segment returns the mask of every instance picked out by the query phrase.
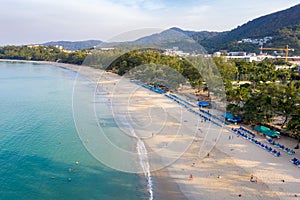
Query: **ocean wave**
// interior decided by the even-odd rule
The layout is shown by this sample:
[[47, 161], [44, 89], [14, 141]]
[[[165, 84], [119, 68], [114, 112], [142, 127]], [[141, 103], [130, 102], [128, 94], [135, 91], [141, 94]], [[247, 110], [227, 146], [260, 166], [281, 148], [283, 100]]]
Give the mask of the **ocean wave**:
[[144, 174], [147, 180], [147, 187], [149, 194], [149, 200], [153, 200], [153, 182], [150, 170], [150, 166], [149, 161], [147, 154], [148, 153], [145, 145], [143, 141], [140, 139], [131, 125], [127, 120], [125, 116], [123, 117], [122, 118], [122, 123], [128, 127], [126, 128], [129, 128], [131, 136], [137, 139], [136, 149], [139, 156], [139, 163], [141, 166], [143, 170]]

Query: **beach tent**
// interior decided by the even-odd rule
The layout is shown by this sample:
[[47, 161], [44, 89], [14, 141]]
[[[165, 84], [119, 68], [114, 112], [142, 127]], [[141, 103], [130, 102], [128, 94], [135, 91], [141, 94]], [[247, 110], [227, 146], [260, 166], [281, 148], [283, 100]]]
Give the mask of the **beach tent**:
[[258, 132], [262, 132], [261, 133], [271, 130], [270, 129], [264, 126], [255, 126], [253, 129]]
[[265, 135], [271, 137], [277, 137], [281, 134], [279, 132], [271, 130], [267, 127], [263, 126], [257, 126], [253, 128], [255, 129], [254, 130], [258, 132], [260, 132]]
[[271, 130], [269, 130], [264, 132], [263, 133], [263, 134], [268, 136], [271, 137], [277, 137], [281, 134], [279, 132]]
[[200, 106], [203, 107], [207, 107], [211, 105], [209, 102], [203, 101], [201, 101], [197, 103], [199, 107]]

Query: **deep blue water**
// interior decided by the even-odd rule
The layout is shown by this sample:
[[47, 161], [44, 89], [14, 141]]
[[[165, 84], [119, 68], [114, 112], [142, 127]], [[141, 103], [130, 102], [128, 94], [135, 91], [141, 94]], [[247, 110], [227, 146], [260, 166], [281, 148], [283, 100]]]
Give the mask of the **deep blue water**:
[[[7, 200], [20, 199], [24, 200], [41, 199], [103, 199], [107, 200], [112, 199], [128, 200], [141, 199], [146, 199], [145, 188], [142, 183], [141, 177], [135, 174], [119, 172], [106, 167], [92, 157], [84, 147], [77, 134], [72, 116], [72, 91], [75, 73], [58, 67], [25, 63], [12, 63], [0, 62], [0, 199]], [[77, 166], [76, 161], [80, 162]]]

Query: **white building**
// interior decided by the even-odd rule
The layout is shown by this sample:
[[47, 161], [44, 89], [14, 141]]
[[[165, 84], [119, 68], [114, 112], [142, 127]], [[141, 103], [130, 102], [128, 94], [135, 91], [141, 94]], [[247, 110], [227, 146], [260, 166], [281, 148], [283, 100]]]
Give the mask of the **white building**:
[[245, 56], [248, 54], [245, 52], [231, 52], [227, 53], [227, 56]]

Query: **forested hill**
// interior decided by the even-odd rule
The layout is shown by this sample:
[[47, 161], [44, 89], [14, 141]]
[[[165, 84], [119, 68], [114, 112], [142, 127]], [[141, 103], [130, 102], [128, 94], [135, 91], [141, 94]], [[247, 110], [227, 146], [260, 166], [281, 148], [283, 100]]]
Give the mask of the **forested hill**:
[[288, 9], [260, 17], [244, 24], [230, 31], [219, 32], [199, 31], [200, 32], [184, 30], [174, 27], [158, 33], [143, 37], [133, 41], [106, 43], [99, 40], [75, 41], [76, 42], [66, 41], [60, 41], [50, 42], [41, 44], [47, 46], [63, 46], [64, 49], [71, 50], [79, 50], [92, 48], [95, 46], [102, 47], [124, 45], [143, 45], [154, 44], [158, 47], [165, 48], [179, 47], [183, 52], [194, 52], [194, 47], [191, 46], [191, 38], [198, 43], [203, 46], [208, 53], [212, 53], [220, 50], [254, 52], [258, 53], [259, 51], [260, 43], [246, 42], [240, 41], [244, 39], [256, 40], [260, 41], [268, 36], [273, 38], [263, 43], [263, 47], [284, 47], [288, 45], [296, 50], [289, 55], [300, 55], [300, 4]]
[[62, 46], [64, 49], [69, 50], [79, 50], [92, 48], [101, 44], [103, 42], [99, 40], [88, 40], [86, 41], [56, 41], [48, 42], [41, 45], [48, 46]]
[[196, 42], [199, 40], [193, 40], [193, 36], [197, 33], [197, 38], [202, 40], [210, 38], [220, 33], [217, 32], [201, 31], [200, 32], [184, 30], [174, 27], [165, 30], [161, 32], [145, 36], [137, 39], [133, 41], [118, 42], [114, 42], [108, 43], [104, 42], [98, 46], [99, 48], [104, 47], [112, 47], [127, 46], [129, 45], [137, 47], [135, 48], [155, 47], [153, 48], [169, 49], [174, 47], [178, 47], [182, 51], [190, 53], [195, 52], [203, 52], [202, 47], [200, 51], [199, 49], [200, 45]]
[[[287, 44], [291, 46], [296, 49], [298, 54], [300, 53], [300, 42], [299, 44], [300, 36], [300, 4], [285, 10], [281, 11], [264, 16], [253, 20], [228, 32], [224, 32], [206, 40], [198, 40], [203, 46], [207, 48], [210, 52], [215, 51], [222, 49], [235, 50], [244, 50], [249, 52], [249, 48], [250, 49], [256, 48], [256, 46], [243, 44], [237, 45], [236, 42], [242, 39], [248, 38], [257, 39], [263, 38], [267, 36], [273, 37], [273, 39], [265, 45], [268, 46], [283, 46]], [[197, 39], [197, 34], [195, 34], [193, 38]]]
[[162, 33], [151, 34], [153, 35], [143, 37], [136, 40], [132, 43], [139, 44], [143, 44], [156, 43], [169, 41], [176, 40], [184, 38], [192, 37], [195, 35], [200, 38], [203, 39], [207, 39], [217, 35], [219, 33], [217, 32], [202, 31], [198, 32], [194, 31], [183, 30], [177, 27], [173, 27], [171, 28], [166, 30], [161, 32]]

